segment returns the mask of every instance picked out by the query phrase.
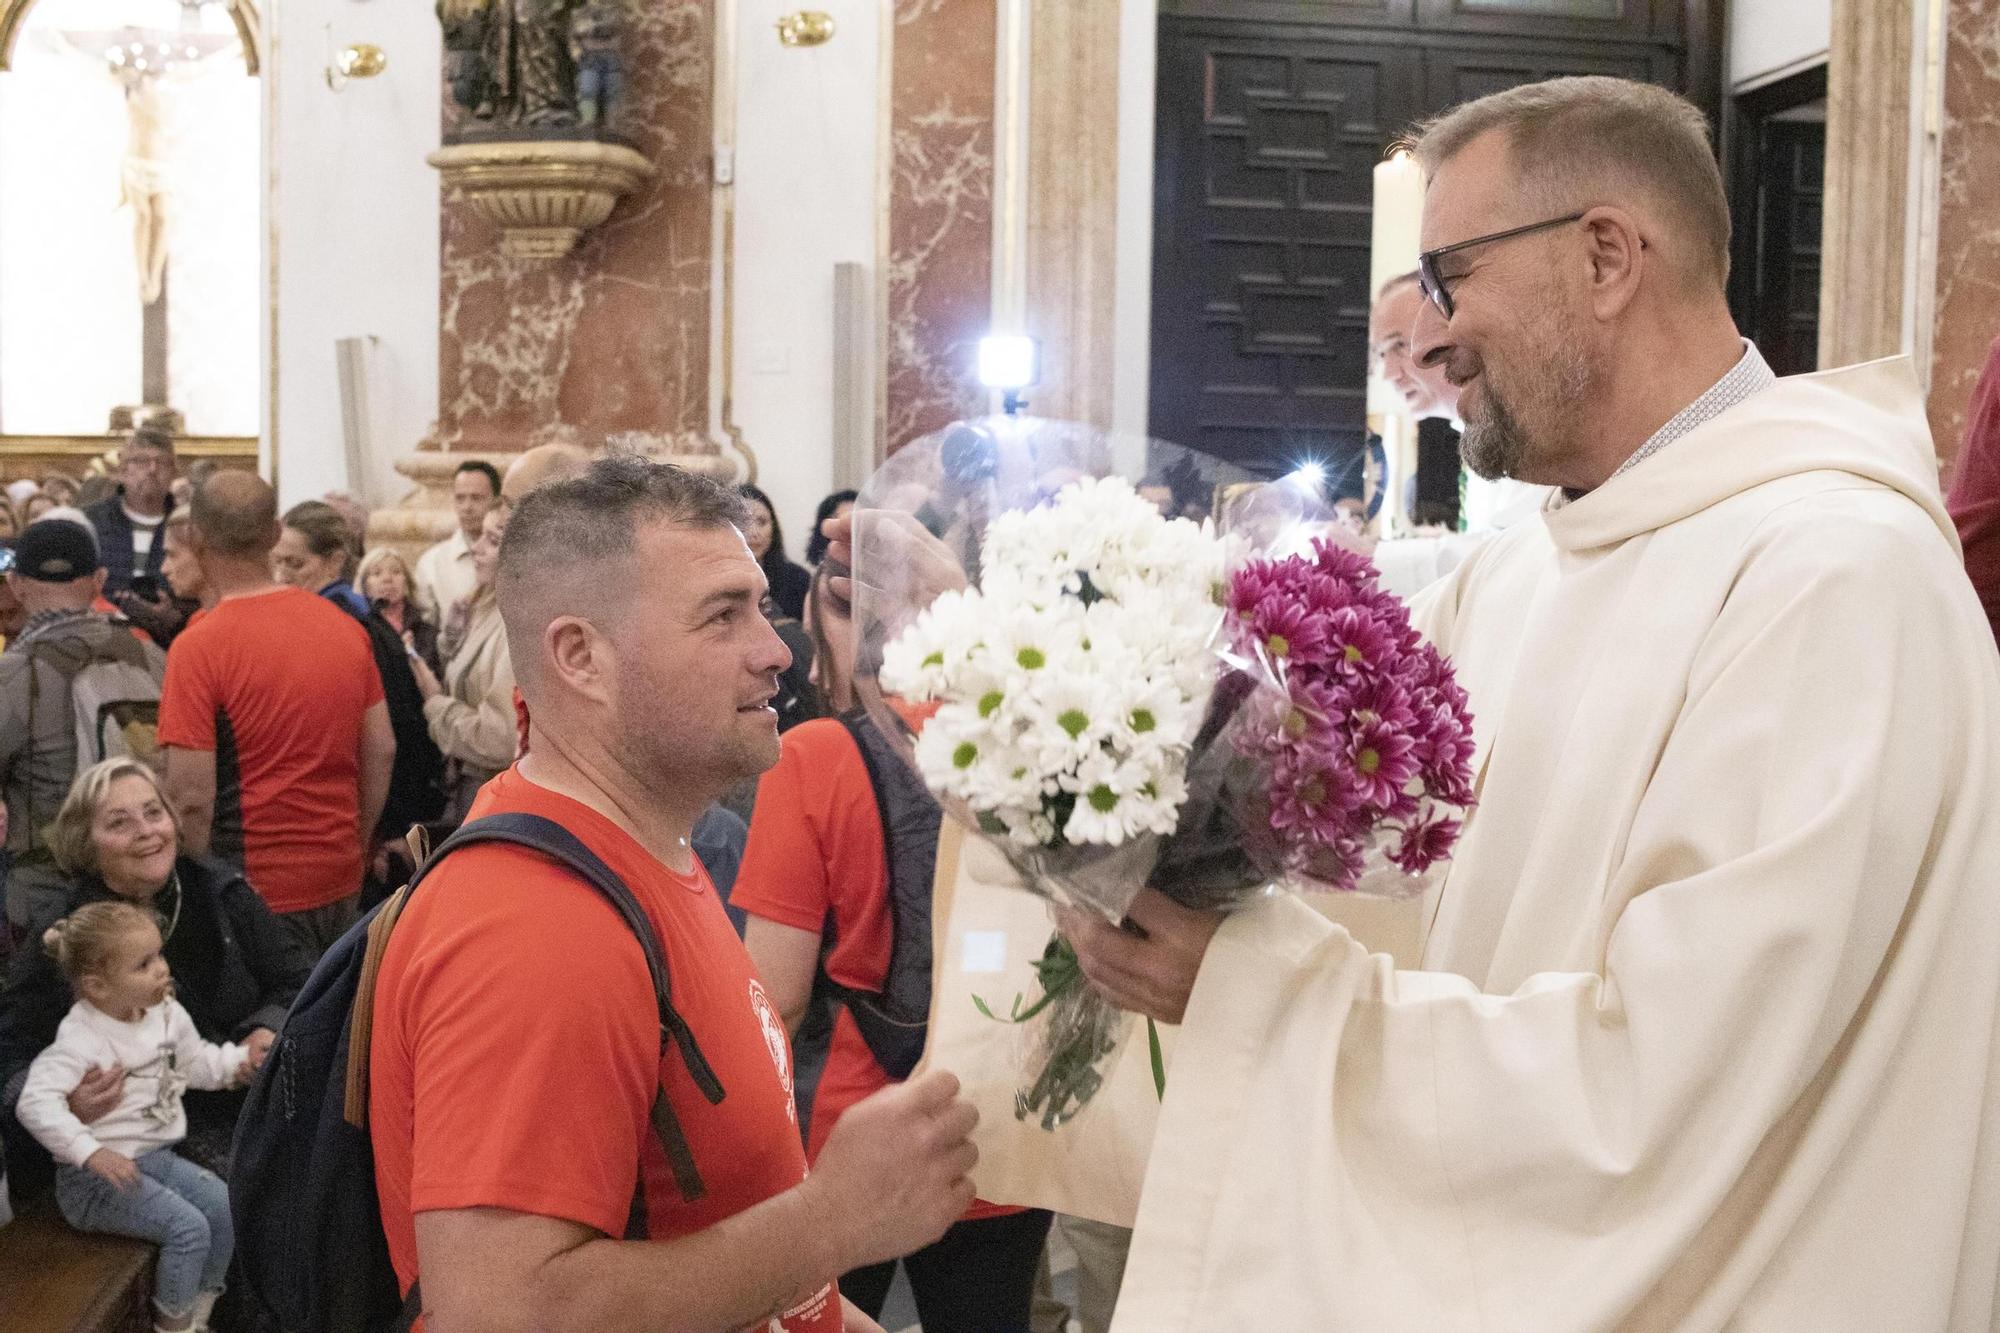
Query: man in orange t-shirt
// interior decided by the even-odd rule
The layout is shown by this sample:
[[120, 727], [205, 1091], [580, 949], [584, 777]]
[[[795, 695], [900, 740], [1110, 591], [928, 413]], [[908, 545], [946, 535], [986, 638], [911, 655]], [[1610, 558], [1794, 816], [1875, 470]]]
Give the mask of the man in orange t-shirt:
[[[776, 717], [769, 704], [788, 654], [757, 609], [765, 581], [737, 530], [742, 504], [731, 490], [679, 469], [622, 457], [598, 462], [582, 477], [538, 490], [515, 509], [501, 553], [497, 593], [532, 731], [526, 755], [482, 791], [473, 816], [519, 810], [558, 820], [603, 859], [639, 899], [664, 947], [674, 1002], [725, 1091], [717, 1105], [702, 1097], [676, 1044], [663, 1049], [639, 942], [604, 900], [565, 870], [519, 847], [483, 846], [452, 854], [413, 896], [381, 960], [371, 1050], [371, 1132], [384, 1228], [403, 1287], [420, 1280], [425, 1321], [441, 1330], [529, 1327], [565, 1331], [676, 1326], [781, 1333], [880, 1333], [833, 1285], [840, 1272], [919, 1249], [939, 1238], [970, 1201], [975, 1113], [941, 1072], [854, 1106], [809, 1175], [799, 1139], [784, 1029], [688, 842], [694, 820], [719, 793], [776, 760]], [[684, 1198], [648, 1120], [657, 1090], [683, 1129], [703, 1190]]]
[[[794, 1027], [805, 1012], [823, 951], [827, 975], [838, 984], [871, 993], [882, 988], [890, 965], [893, 927], [882, 821], [867, 766], [848, 727], [836, 719], [803, 722], [783, 735], [781, 759], [760, 782], [745, 858], [732, 893], [732, 904], [749, 914], [746, 942], [787, 1025]], [[903, 1259], [924, 1329], [944, 1333], [1027, 1333], [1036, 1271], [1051, 1220], [1050, 1213], [977, 1202], [937, 1243]], [[808, 1152], [815, 1161], [848, 1108], [893, 1083], [867, 1045], [850, 1012], [841, 1008], [810, 1116]], [[842, 1275], [841, 1289], [868, 1314], [878, 1315], [895, 1274], [894, 1260]], [[850, 651], [844, 621], [828, 628], [829, 651]]]
[[179, 811], [186, 846], [238, 864], [261, 897], [317, 953], [331, 944], [354, 920], [366, 852], [386, 796], [395, 743], [366, 631], [323, 598], [271, 581], [267, 556], [277, 534], [275, 493], [252, 473], [226, 472], [209, 477], [192, 500], [192, 545], [216, 605], [178, 636], [168, 654], [157, 736], [166, 751], [168, 793]]

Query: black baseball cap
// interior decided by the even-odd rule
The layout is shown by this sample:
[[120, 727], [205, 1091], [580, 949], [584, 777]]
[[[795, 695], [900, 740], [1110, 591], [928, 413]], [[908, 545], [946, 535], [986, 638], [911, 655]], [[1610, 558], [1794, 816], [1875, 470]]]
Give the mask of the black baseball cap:
[[26, 526], [15, 542], [15, 572], [26, 578], [41, 582], [65, 583], [90, 575], [102, 567], [96, 538], [91, 530], [69, 518], [45, 516]]

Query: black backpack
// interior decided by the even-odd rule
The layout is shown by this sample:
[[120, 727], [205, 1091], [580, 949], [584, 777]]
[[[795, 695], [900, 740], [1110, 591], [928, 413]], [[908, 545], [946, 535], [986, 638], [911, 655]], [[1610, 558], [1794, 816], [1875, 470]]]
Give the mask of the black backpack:
[[[408, 883], [344, 934], [313, 969], [250, 1091], [235, 1134], [229, 1190], [243, 1282], [287, 1333], [375, 1333], [408, 1329], [421, 1310], [419, 1287], [400, 1293], [381, 1223], [367, 1120], [369, 1047], [376, 975], [391, 933], [410, 895], [441, 860], [460, 847], [483, 842], [507, 842], [531, 848], [566, 867], [612, 903], [644, 949], [659, 1012], [662, 1056], [672, 1042], [709, 1103], [720, 1104], [725, 1092], [671, 1000], [667, 961], [649, 919], [625, 885], [576, 837], [551, 820], [524, 813], [503, 813], [470, 822], [438, 847]], [[699, 1199], [705, 1189], [687, 1140], [663, 1091], [657, 1091], [650, 1118], [684, 1198]], [[645, 1235], [643, 1181], [636, 1192], [627, 1235]]]
[[[422, 694], [410, 665], [408, 644], [378, 610], [355, 617], [367, 631], [396, 745], [389, 790], [376, 831], [380, 837], [394, 837], [415, 824], [427, 824], [442, 818], [446, 801], [444, 757], [430, 735]], [[334, 602], [354, 614], [346, 602]]]
[[932, 899], [942, 810], [933, 796], [865, 714], [853, 713], [842, 717], [867, 769], [883, 832], [892, 933], [890, 962], [881, 990], [869, 991], [841, 985], [825, 975], [823, 963], [819, 980], [826, 990], [849, 1010], [865, 1043], [881, 1067], [894, 1079], [906, 1079], [924, 1052], [932, 990]]

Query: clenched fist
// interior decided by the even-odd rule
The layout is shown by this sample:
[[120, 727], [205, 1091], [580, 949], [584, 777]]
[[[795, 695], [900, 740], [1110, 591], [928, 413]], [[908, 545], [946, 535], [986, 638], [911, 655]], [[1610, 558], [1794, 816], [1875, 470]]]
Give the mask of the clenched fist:
[[851, 1107], [840, 1117], [807, 1183], [825, 1211], [829, 1233], [843, 1238], [848, 1254], [843, 1270], [898, 1258], [935, 1242], [962, 1216], [974, 1197], [969, 1175], [979, 1156], [969, 1137], [978, 1122], [978, 1110], [959, 1096], [959, 1081], [946, 1071], [931, 1071], [918, 1078], [884, 1090]]

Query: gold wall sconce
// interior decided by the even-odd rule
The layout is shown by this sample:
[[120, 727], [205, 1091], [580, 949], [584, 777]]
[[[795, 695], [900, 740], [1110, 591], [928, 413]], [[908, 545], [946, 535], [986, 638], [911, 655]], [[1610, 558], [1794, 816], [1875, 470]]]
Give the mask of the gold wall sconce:
[[834, 36], [835, 24], [831, 15], [821, 11], [802, 10], [782, 17], [776, 23], [779, 39], [786, 47], [811, 47], [824, 44]]
[[335, 53], [325, 71], [327, 85], [334, 91], [341, 91], [350, 80], [375, 78], [386, 69], [387, 57], [381, 47], [371, 43], [356, 43], [345, 46]]

